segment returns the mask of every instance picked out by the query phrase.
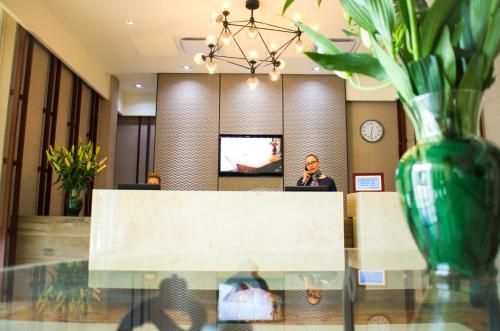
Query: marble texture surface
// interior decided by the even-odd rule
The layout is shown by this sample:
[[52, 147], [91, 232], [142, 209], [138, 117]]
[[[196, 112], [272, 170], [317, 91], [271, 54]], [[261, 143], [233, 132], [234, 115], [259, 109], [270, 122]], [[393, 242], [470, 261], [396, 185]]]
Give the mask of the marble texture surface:
[[405, 219], [400, 204], [398, 193], [394, 192], [359, 192], [347, 195], [347, 215], [353, 218], [354, 246], [356, 250], [349, 253], [349, 265], [358, 269], [391, 270], [422, 270], [426, 268], [426, 263], [415, 243]]
[[205, 271], [331, 271], [344, 270], [343, 213], [342, 192], [311, 193], [303, 192], [228, 192], [206, 191], [135, 191], [93, 190], [89, 267], [90, 271], [168, 271], [172, 272]]

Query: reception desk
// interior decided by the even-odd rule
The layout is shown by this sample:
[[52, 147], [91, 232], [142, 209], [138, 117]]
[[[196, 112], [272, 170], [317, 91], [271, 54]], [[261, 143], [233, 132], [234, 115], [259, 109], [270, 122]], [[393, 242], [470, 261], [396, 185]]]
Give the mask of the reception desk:
[[192, 279], [192, 287], [209, 288], [216, 286], [215, 273], [228, 272], [253, 271], [272, 273], [301, 272], [324, 272], [341, 271], [345, 270], [343, 215], [343, 198], [341, 192], [231, 192], [209, 191], [134, 191], [94, 190], [93, 195], [89, 262], [90, 284], [99, 287], [134, 287], [155, 288], [160, 280], [172, 272]]

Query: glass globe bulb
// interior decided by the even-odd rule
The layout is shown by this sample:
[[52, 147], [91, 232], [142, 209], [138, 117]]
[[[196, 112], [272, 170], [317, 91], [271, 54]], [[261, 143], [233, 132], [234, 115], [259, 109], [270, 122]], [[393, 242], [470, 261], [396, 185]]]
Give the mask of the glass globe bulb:
[[208, 70], [209, 74], [214, 74], [217, 68], [217, 64], [211, 59], [210, 61], [206, 62], [206, 69]]
[[252, 50], [248, 52], [248, 60], [251, 61], [257, 61], [259, 57], [259, 55], [257, 51]]
[[225, 30], [221, 35], [221, 39], [222, 41], [225, 45], [229, 45], [230, 44], [232, 40], [232, 36], [230, 32], [227, 30]]
[[229, 1], [224, 1], [222, 5], [222, 11], [229, 11], [230, 7]]
[[207, 46], [208, 45], [215, 45], [217, 39], [216, 38], [214, 35], [208, 35], [206, 39]]
[[257, 37], [257, 30], [256, 28], [252, 26], [253, 27], [248, 28], [248, 30], [247, 34], [248, 38], [253, 40], [254, 39]]
[[255, 90], [257, 87], [259, 83], [259, 81], [256, 77], [252, 75], [252, 77], [251, 77], [247, 80], [247, 84], [248, 84], [250, 89], [253, 90]]
[[197, 65], [201, 65], [205, 62], [203, 58], [203, 53], [197, 53], [194, 57], [194, 61]]
[[269, 77], [271, 81], [278, 81], [280, 78], [281, 73], [280, 72], [277, 68], [272, 68], [274, 69], [270, 72], [269, 73]]
[[280, 60], [277, 60], [279, 63], [280, 64], [276, 67], [281, 71], [285, 68], [286, 64], [284, 60], [282, 59], [278, 59]]
[[270, 52], [276, 52], [278, 48], [278, 45], [276, 43], [272, 42], [271, 44], [270, 42], [269, 48]]
[[295, 51], [298, 53], [304, 52], [303, 51], [304, 48], [302, 40], [298, 39], [295, 44]]

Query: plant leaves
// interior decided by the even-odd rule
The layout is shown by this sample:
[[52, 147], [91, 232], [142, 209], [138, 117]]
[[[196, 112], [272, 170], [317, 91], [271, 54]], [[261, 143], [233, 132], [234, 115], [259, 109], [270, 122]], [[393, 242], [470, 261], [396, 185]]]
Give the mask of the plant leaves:
[[433, 55], [429, 55], [416, 61], [413, 61], [407, 64], [407, 68], [414, 87], [418, 95], [430, 93], [443, 91], [443, 84], [440, 70], [437, 58]]
[[394, 86], [397, 90], [403, 102], [408, 102], [413, 99], [414, 95], [411, 82], [407, 72], [393, 59], [382, 48], [372, 37], [372, 48], [381, 65], [384, 69], [390, 81]]
[[495, 59], [500, 51], [500, 11], [497, 5], [494, 17], [493, 17], [491, 22], [488, 27], [485, 38], [483, 49], [484, 54], [487, 56], [487, 68], [491, 67]]
[[461, 7], [457, 4], [463, 1], [461, 0], [436, 0], [428, 10], [421, 24], [420, 39], [421, 43], [420, 48], [422, 57], [430, 54], [439, 35], [443, 28], [443, 26], [449, 23], [449, 18]]
[[284, 15], [289, 6], [296, 0], [286, 0], [286, 1], [283, 7], [282, 11], [282, 15]]
[[447, 79], [451, 86], [455, 86], [456, 74], [456, 61], [454, 51], [451, 42], [450, 32], [448, 27], [446, 26], [443, 30], [441, 37], [437, 45], [435, 53], [439, 60], [442, 68]]
[[478, 0], [469, 0], [469, 5], [470, 27], [471, 33], [476, 47], [482, 45], [485, 37], [489, 19], [491, 5], [490, 1]]
[[388, 78], [384, 70], [377, 59], [370, 55], [365, 53], [344, 53], [332, 55], [333, 54], [322, 54], [311, 52], [304, 52], [307, 56], [327, 70], [331, 70], [342, 71], [361, 74], [369, 76], [383, 82], [387, 82]]
[[310, 37], [313, 42], [317, 47], [319, 49], [325, 54], [338, 54], [343, 52], [330, 40], [330, 39], [315, 31], [311, 28], [301, 23], [297, 23], [296, 25]]
[[365, 2], [369, 17], [375, 28], [389, 46], [391, 43], [392, 37], [392, 33], [394, 29], [396, 17], [392, 0], [378, 0], [376, 1], [367, 1]]
[[340, 0], [343, 7], [346, 11], [353, 19], [359, 26], [370, 32], [374, 32], [376, 29], [372, 22], [370, 17], [367, 12], [366, 3], [367, 0]]
[[460, 83], [460, 89], [467, 89], [478, 90], [483, 91], [483, 73], [485, 69], [486, 63], [486, 57], [483, 53], [478, 53], [473, 56], [463, 77]]

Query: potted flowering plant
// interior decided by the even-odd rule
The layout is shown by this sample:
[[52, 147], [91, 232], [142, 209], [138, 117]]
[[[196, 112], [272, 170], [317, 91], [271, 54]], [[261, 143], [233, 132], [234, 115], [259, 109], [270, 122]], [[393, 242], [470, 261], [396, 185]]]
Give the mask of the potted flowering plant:
[[81, 193], [86, 190], [96, 175], [105, 169], [107, 157], [103, 158], [99, 160], [100, 147], [96, 145], [95, 150], [92, 141], [89, 140], [85, 145], [80, 139], [77, 148], [73, 145], [69, 150], [64, 147], [54, 146], [56, 147], [49, 146], [46, 152], [48, 160], [58, 175], [56, 183], [62, 182], [60, 188], [69, 195], [67, 203], [67, 209], [70, 216], [78, 216], [83, 205], [81, 197]]
[[[494, 262], [500, 238], [500, 152], [498, 148], [478, 136], [478, 124], [483, 92], [494, 83], [493, 64], [500, 50], [500, 0], [436, 0], [432, 2], [423, 0], [340, 0], [346, 14], [349, 28], [345, 33], [360, 37], [372, 53], [356, 53], [342, 52], [329, 39], [300, 23], [299, 27], [309, 35], [322, 53], [306, 52], [307, 56], [324, 68], [335, 71], [359, 88], [358, 74], [363, 74], [394, 86], [416, 133], [417, 144], [402, 156], [396, 173], [396, 183], [410, 229], [431, 270], [439, 270], [443, 273], [456, 273], [467, 277], [490, 276], [496, 273]], [[283, 9], [284, 13], [295, 0], [286, 0]]]

